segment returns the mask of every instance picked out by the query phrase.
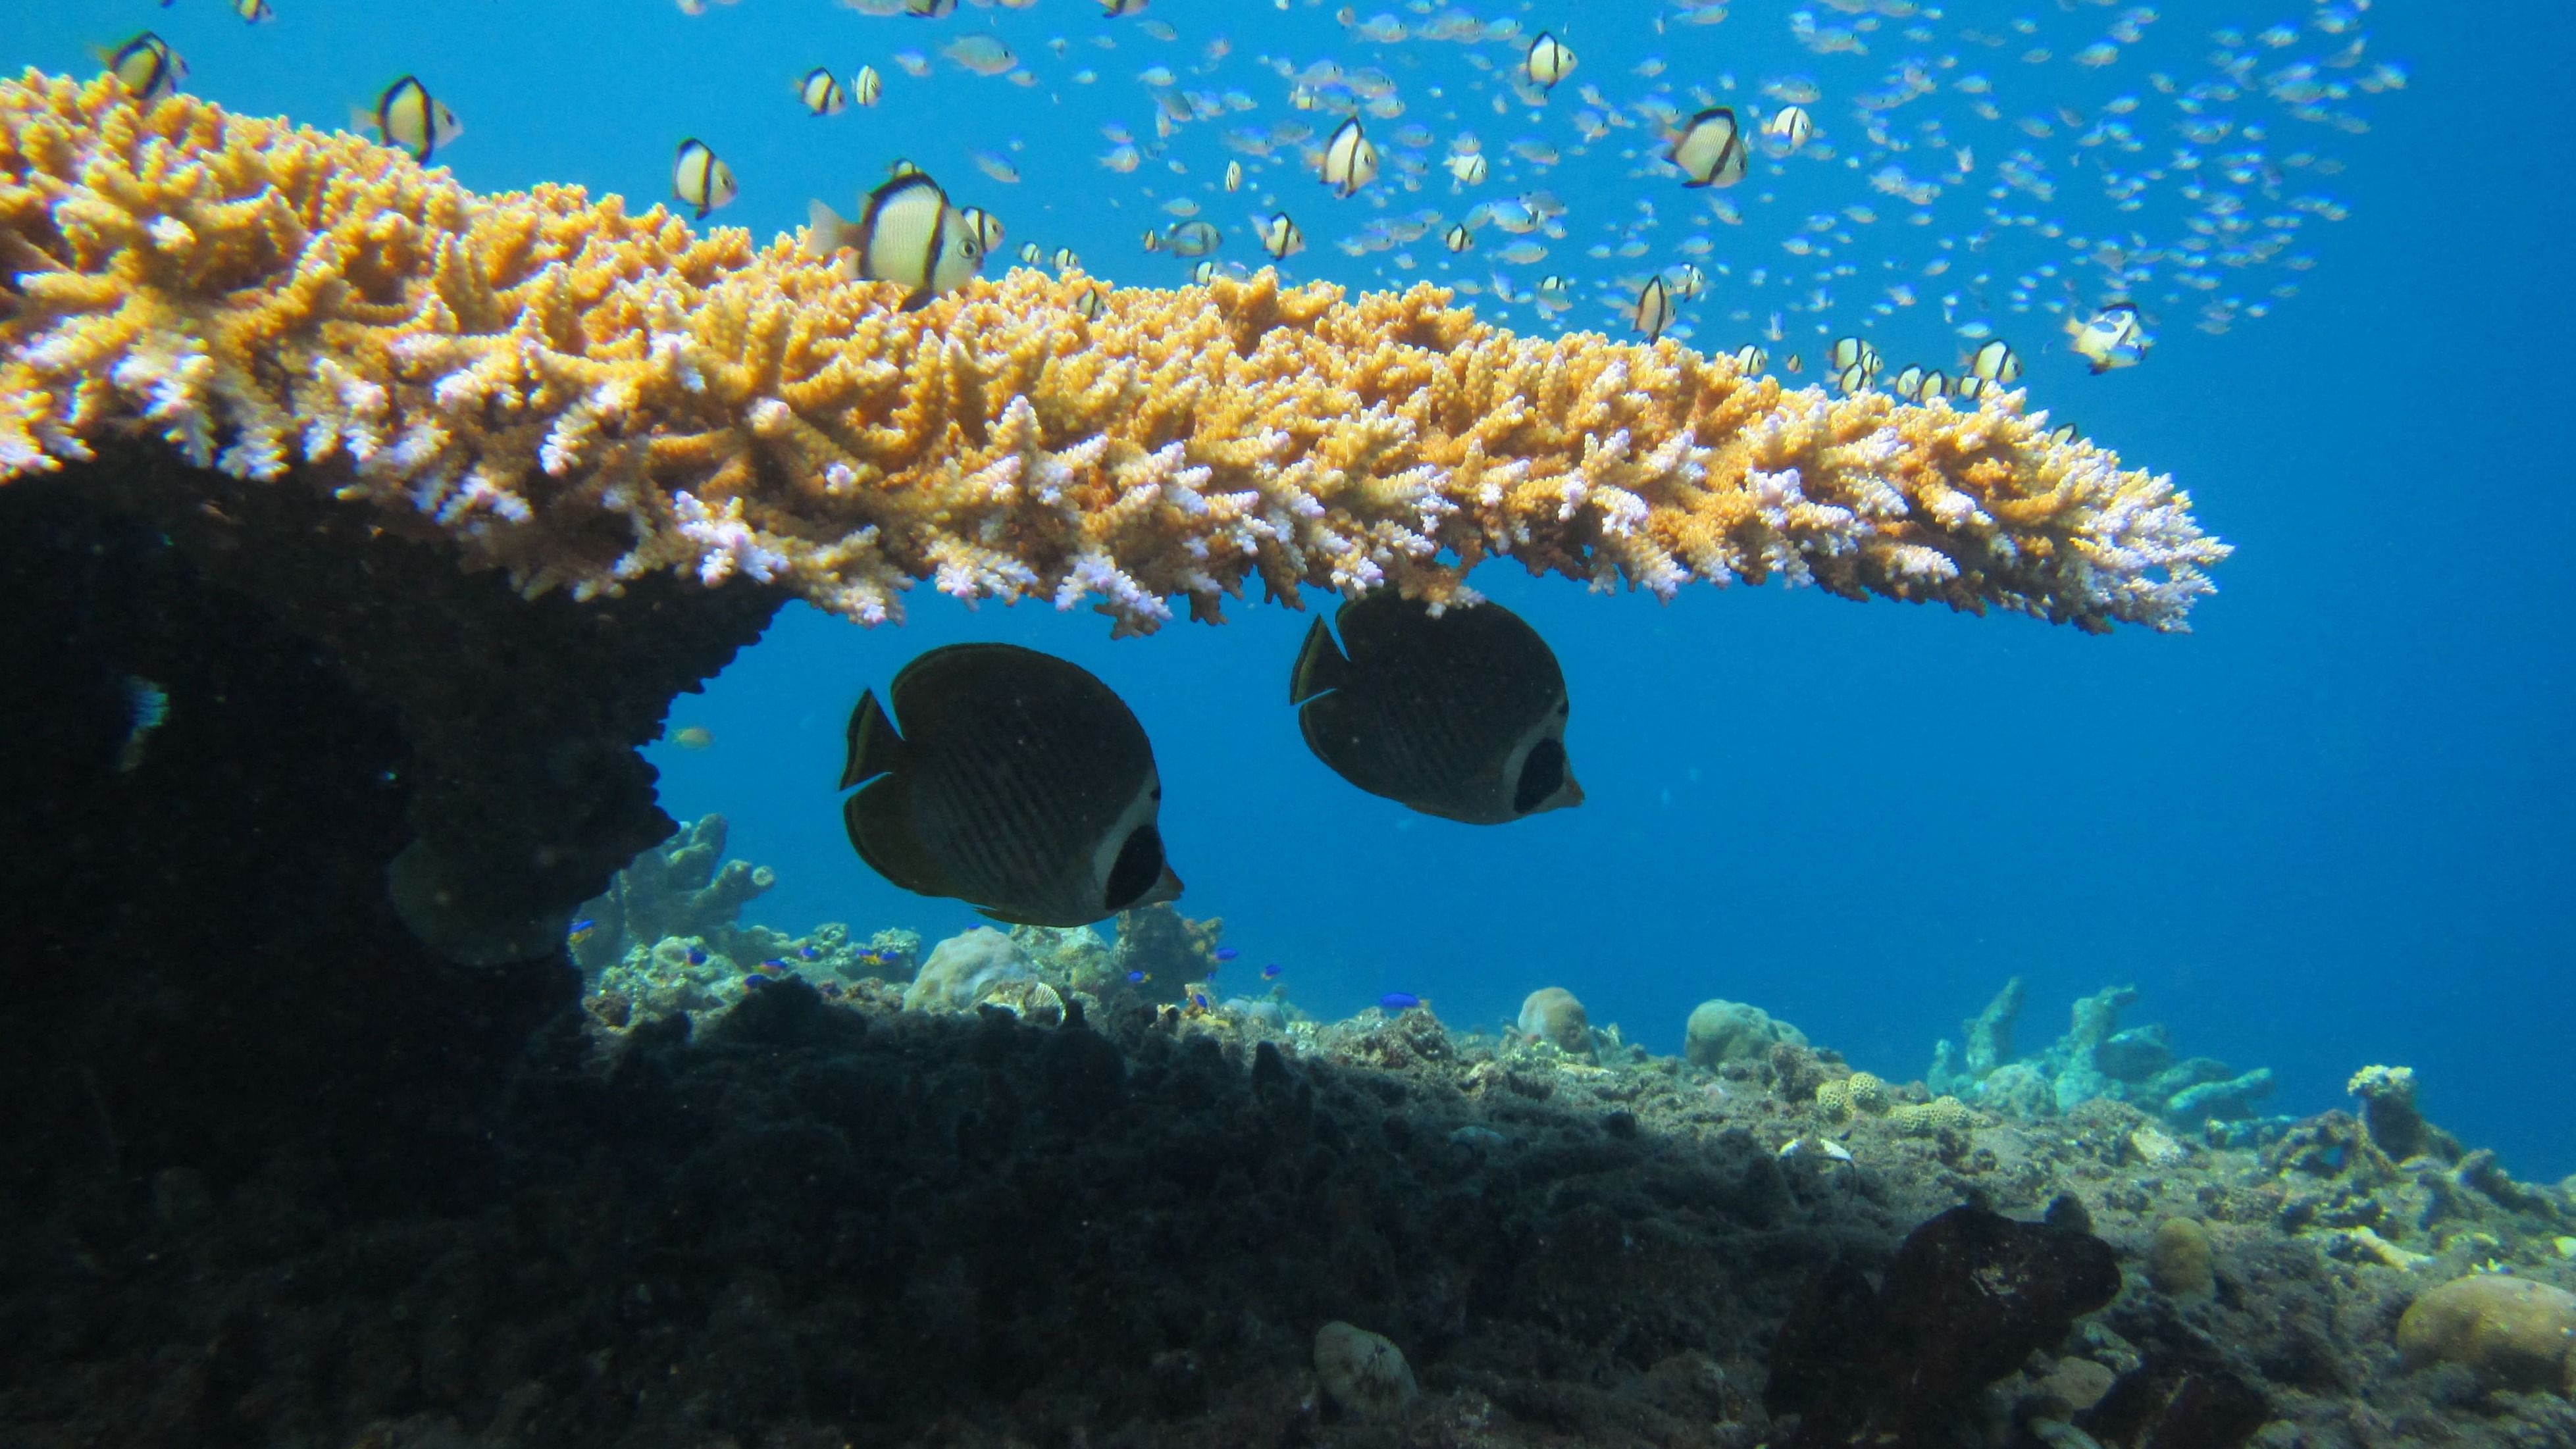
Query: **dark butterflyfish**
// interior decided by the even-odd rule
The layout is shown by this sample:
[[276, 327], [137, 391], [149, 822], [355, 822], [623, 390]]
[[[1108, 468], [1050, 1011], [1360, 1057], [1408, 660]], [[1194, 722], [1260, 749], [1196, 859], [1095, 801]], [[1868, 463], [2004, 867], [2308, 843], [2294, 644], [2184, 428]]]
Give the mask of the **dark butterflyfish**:
[[1435, 617], [1425, 604], [1381, 589], [1338, 610], [1339, 644], [1321, 619], [1311, 627], [1292, 671], [1291, 692], [1306, 742], [1317, 757], [1357, 787], [1425, 813], [1469, 823], [1502, 823], [1583, 801], [1562, 741], [1570, 705], [1561, 670], [1549, 647], [1527, 623], [1499, 605], [1451, 606]]
[[1095, 922], [1125, 909], [1177, 899], [1183, 887], [1166, 863], [1157, 818], [1162, 791], [1147, 735], [1123, 701], [1094, 675], [1060, 658], [1007, 644], [970, 644], [937, 648], [908, 663], [891, 686], [892, 716], [866, 693], [851, 715], [842, 789], [863, 786], [843, 806], [848, 835], [859, 855], [889, 881], [917, 893], [965, 900], [994, 920], [1065, 928]]

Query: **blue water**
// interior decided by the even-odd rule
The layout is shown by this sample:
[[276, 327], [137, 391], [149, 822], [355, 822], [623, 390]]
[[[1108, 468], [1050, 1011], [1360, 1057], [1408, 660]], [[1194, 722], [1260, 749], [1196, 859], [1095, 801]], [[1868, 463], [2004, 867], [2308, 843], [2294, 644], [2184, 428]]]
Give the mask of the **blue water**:
[[[1773, 589], [1691, 590], [1670, 607], [1489, 569], [1476, 580], [1548, 636], [1568, 673], [1583, 808], [1487, 830], [1420, 817], [1346, 787], [1299, 744], [1284, 677], [1307, 616], [1247, 605], [1230, 624], [1113, 643], [1099, 617], [917, 598], [909, 625], [871, 632], [798, 608], [671, 722], [713, 731], [708, 750], [654, 749], [672, 814], [726, 813], [735, 854], [778, 867], [781, 883], [754, 914], [795, 930], [829, 918], [943, 935], [975, 919], [961, 905], [906, 896], [866, 872], [842, 841], [833, 784], [848, 707], [921, 649], [963, 638], [1006, 638], [1073, 657], [1125, 694], [1152, 734], [1167, 784], [1166, 833], [1191, 915], [1222, 914], [1244, 975], [1273, 961], [1298, 1005], [1331, 1016], [1402, 988], [1459, 1026], [1498, 1022], [1535, 986], [1566, 985], [1634, 1040], [1670, 1052], [1691, 1004], [1711, 995], [1756, 1001], [1867, 1068], [1906, 1078], [2011, 974], [2031, 981], [2025, 1044], [2044, 1044], [2077, 994], [2129, 982], [2185, 1050], [2280, 1072], [2274, 1111], [2323, 1110], [2364, 1063], [2414, 1065], [2431, 1115], [2531, 1179], [2576, 1172], [2576, 889], [2565, 542], [2576, 530], [2563, 343], [2576, 319], [2564, 276], [2572, 206], [2559, 144], [2576, 22], [2556, 4], [2496, 3], [2477, 15], [2384, 4], [2368, 14], [2373, 56], [2403, 60], [2410, 86], [2371, 103], [2372, 133], [2331, 138], [2350, 168], [2326, 184], [2351, 217], [2304, 239], [2320, 262], [2270, 317], [2206, 337], [2177, 309], [2145, 367], [2092, 379], [2037, 321], [2011, 326], [2035, 401], [2078, 415], [2091, 435], [2190, 487], [2205, 524], [2239, 546], [2187, 636], [2113, 635]], [[86, 48], [153, 25], [189, 59], [192, 89], [237, 108], [335, 125], [397, 73], [418, 71], [469, 128], [442, 160], [481, 190], [559, 179], [659, 200], [678, 136], [702, 135], [743, 177], [743, 199], [718, 219], [765, 235], [800, 222], [808, 195], [844, 203], [905, 154], [1046, 247], [1068, 243], [1122, 284], [1176, 282], [1184, 265], [1136, 249], [1152, 203], [1210, 180], [1228, 154], [1191, 132], [1189, 178], [1100, 169], [1103, 119], [1153, 134], [1135, 71], [1189, 66], [1220, 29], [1237, 51], [1210, 87], [1252, 90], [1275, 121], [1286, 85], [1250, 56], [1370, 58], [1322, 9], [1155, 0], [1181, 39], [1093, 51], [1097, 5], [1060, 0], [923, 22], [763, 0], [689, 19], [667, 4], [279, 1], [275, 23], [249, 30], [216, 0], [71, 6], [0, 17], [0, 61], [86, 71]], [[1563, 32], [1613, 98], [1644, 88], [1629, 67], [1659, 51], [1673, 72], [1782, 68], [1781, 8], [1740, 0], [1725, 25], [1652, 34], [1653, 6], [1587, 5]], [[1668, 260], [1685, 196], [1603, 154], [1546, 175], [1581, 225], [1547, 267], [1589, 279]], [[1351, 222], [1287, 161], [1209, 216], [1234, 232], [1266, 183], [1310, 234], [1293, 274], [1367, 286], [1386, 257], [1348, 258], [1329, 245]], [[916, 81], [888, 57], [988, 28], [1050, 78], [1092, 65], [1100, 83], [1019, 88], [941, 62]], [[796, 112], [788, 81], [813, 63], [885, 72], [886, 104], [817, 121]], [[1668, 218], [1647, 263], [1584, 260], [1588, 229], [1646, 195]], [[2166, 31], [2300, 20], [2310, 5], [2168, 4]], [[1794, 203], [1721, 234], [1717, 257], [1767, 255]], [[966, 157], [1018, 135], [1018, 186], [989, 183]], [[1490, 155], [1531, 126], [1472, 113]], [[1702, 319], [1703, 346], [1750, 340], [1742, 327]], [[1421, 67], [1457, 67], [1458, 47], [1414, 44]], [[1444, 179], [1397, 204], [1456, 208]], [[1590, 304], [1564, 325], [1615, 326]], [[1951, 17], [2020, 12], [1971, 2]]]

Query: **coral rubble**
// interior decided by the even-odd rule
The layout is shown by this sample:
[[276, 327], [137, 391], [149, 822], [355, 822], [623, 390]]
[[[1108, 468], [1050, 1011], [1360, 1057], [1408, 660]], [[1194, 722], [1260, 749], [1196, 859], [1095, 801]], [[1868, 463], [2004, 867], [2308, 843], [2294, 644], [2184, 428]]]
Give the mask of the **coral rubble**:
[[2058, 1115], [2096, 1099], [2129, 1102], [2177, 1127], [2197, 1132], [2210, 1123], [2239, 1123], [2256, 1115], [2255, 1104], [2272, 1093], [2274, 1076], [2268, 1067], [2237, 1073], [2211, 1057], [2177, 1058], [2162, 1024], [2122, 1030], [2120, 1013], [2137, 999], [2134, 988], [2106, 988], [2075, 1003], [2069, 1030], [2042, 1052], [2024, 1060], [2013, 1056], [2013, 1032], [2025, 992], [2017, 976], [1974, 1018], [1963, 1024], [1966, 1051], [1946, 1039], [1939, 1041], [1925, 1080], [1933, 1090], [1994, 1111], [2025, 1117]]

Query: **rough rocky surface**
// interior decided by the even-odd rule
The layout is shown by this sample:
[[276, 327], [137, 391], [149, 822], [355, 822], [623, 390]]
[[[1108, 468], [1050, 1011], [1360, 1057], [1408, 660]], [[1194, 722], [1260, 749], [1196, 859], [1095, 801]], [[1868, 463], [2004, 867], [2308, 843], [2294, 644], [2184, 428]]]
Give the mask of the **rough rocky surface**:
[[[118, 596], [132, 567], [154, 571], [170, 588], [133, 620], [164, 647], [163, 673], [185, 674], [191, 648], [236, 653], [186, 601], [263, 614], [263, 631], [332, 675], [339, 692], [401, 739], [393, 773], [409, 835], [389, 862], [393, 902], [415, 934], [452, 959], [488, 965], [555, 953], [576, 905], [608, 888], [612, 872], [674, 830], [652, 799], [655, 773], [635, 749], [658, 736], [669, 700], [717, 672], [760, 634], [785, 595], [749, 584], [712, 591], [665, 577], [638, 581], [623, 597], [577, 604], [562, 593], [523, 599], [499, 572], [463, 573], [450, 550], [387, 536], [362, 509], [173, 462], [162, 450], [134, 448], [7, 487], [0, 514], [14, 540], [20, 521], [46, 520], [62, 537], [125, 535], [137, 541], [133, 555], [92, 556], [87, 574], [64, 592], [17, 596], [36, 609], [137, 608]], [[170, 685], [131, 647], [96, 660]], [[173, 713], [203, 713], [210, 700], [172, 688]], [[30, 552], [19, 568], [60, 568]]]
[[[1268, 1003], [1205, 1007], [1193, 985], [1213, 927], [1162, 913], [1112, 953], [1077, 932], [1016, 939], [1065, 1009], [1054, 1025], [1002, 1010], [904, 1012], [903, 982], [865, 973], [816, 984], [794, 963], [701, 1009], [604, 1017], [566, 956], [475, 968], [420, 943], [386, 897], [385, 869], [423, 829], [418, 718], [326, 648], [276, 587], [236, 588], [161, 531], [25, 483], [4, 491], [0, 672], [13, 734], [0, 793], [11, 947], [0, 963], [13, 1028], [0, 1088], [0, 1445], [165, 1446], [1448, 1445], [1911, 1446], [2549, 1446], [2576, 1443], [2576, 1410], [2562, 1394], [2397, 1351], [2399, 1317], [2433, 1286], [2485, 1271], [2576, 1286], [2567, 1188], [2524, 1184], [2423, 1124], [2330, 1112], [2263, 1135], [2185, 1132], [2112, 1100], [2033, 1120], [1936, 1111], [1923, 1083], [1854, 1083], [1834, 1053], [1785, 1039], [1706, 1068], [1595, 1037], [1594, 1052], [1448, 1030], [1425, 1009], [1321, 1024]], [[1321, 1392], [1315, 1335], [1338, 1320], [1384, 1335], [1409, 1365], [1418, 1393], [1386, 1418], [1347, 1415]], [[2182, 1217], [2208, 1239], [2208, 1290], [2169, 1296], [2142, 1270], [2159, 1224]], [[125, 673], [167, 689], [170, 715], [130, 770], [119, 755]], [[1940, 1366], [1908, 1397], [1848, 1387], [1903, 1362]], [[2008, 1286], [1994, 1320], [1944, 1311], [1966, 1282]], [[608, 871], [567, 867], [544, 891], [566, 905], [599, 893]], [[651, 738], [657, 703], [623, 722], [586, 738]]]

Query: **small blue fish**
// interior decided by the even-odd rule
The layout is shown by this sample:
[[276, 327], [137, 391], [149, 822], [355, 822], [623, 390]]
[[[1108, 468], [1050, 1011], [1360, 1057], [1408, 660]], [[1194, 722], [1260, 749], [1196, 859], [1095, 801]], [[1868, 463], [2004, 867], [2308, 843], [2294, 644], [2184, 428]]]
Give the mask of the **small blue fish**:
[[590, 918], [572, 922], [568, 931], [568, 940], [573, 944], [579, 944], [595, 933], [596, 922]]
[[746, 989], [766, 986], [770, 981], [770, 977], [755, 972], [744, 975], [743, 982]]
[[798, 948], [798, 954], [801, 959], [808, 961], [813, 961], [819, 959], [822, 953], [812, 945], [803, 945]]
[[1220, 962], [1230, 961], [1234, 959], [1240, 954], [1237, 948], [1229, 947], [1217, 947], [1213, 953], [1214, 959]]
[[708, 958], [707, 954], [703, 949], [696, 947], [691, 947], [686, 950], [685, 960], [689, 966], [700, 966], [706, 964]]
[[1204, 993], [1193, 992], [1191, 996], [1191, 1001], [1194, 1006], [1202, 1011], [1210, 1009], [1208, 999]]
[[762, 961], [759, 965], [758, 970], [767, 975], [779, 975], [785, 973], [790, 969], [784, 959], [772, 958]]
[[1127, 981], [1132, 985], [1142, 984], [1150, 979], [1150, 974], [1142, 970], [1132, 970], [1126, 974]]
[[1274, 980], [1281, 974], [1281, 968], [1275, 963], [1263, 965], [1260, 972], [1261, 977], [1265, 980]]
[[1381, 1008], [1390, 1012], [1400, 1012], [1423, 1005], [1423, 999], [1411, 993], [1401, 992], [1391, 992], [1380, 996], [1378, 1003]]

